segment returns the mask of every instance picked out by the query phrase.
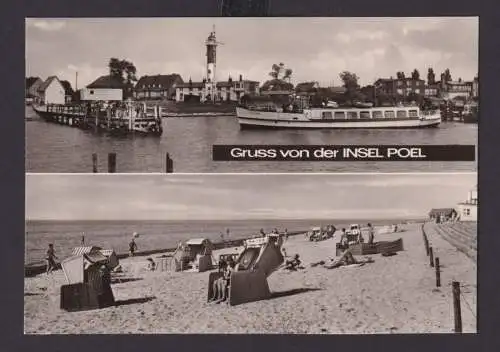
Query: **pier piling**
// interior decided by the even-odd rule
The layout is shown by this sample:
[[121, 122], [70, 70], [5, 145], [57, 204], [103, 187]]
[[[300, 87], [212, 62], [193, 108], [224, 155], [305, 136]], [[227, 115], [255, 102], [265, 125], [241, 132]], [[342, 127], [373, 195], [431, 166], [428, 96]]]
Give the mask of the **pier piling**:
[[170, 157], [169, 153], [167, 153], [166, 156], [166, 173], [173, 173], [173, 161]]
[[456, 333], [462, 333], [461, 307], [460, 300], [460, 283], [455, 281], [453, 282], [452, 283], [453, 296], [454, 316], [454, 328]]
[[108, 173], [115, 173], [116, 171], [116, 153], [108, 153]]
[[436, 282], [436, 287], [441, 287], [440, 272], [440, 266], [439, 259], [437, 256], [435, 259], [435, 264]]
[[93, 167], [93, 173], [97, 173], [98, 171], [98, 160], [97, 153], [93, 153], [92, 155]]

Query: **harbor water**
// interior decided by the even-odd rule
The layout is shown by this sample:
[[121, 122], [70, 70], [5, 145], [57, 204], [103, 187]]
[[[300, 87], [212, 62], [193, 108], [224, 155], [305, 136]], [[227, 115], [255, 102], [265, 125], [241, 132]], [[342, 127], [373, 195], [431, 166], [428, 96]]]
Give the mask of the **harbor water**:
[[478, 125], [455, 122], [444, 122], [437, 128], [400, 130], [241, 130], [235, 116], [216, 116], [172, 117], [163, 119], [164, 131], [162, 137], [141, 136], [115, 137], [46, 122], [36, 117], [33, 109], [26, 107], [26, 171], [37, 173], [83, 173], [92, 172], [92, 153], [98, 153], [99, 171], [104, 173], [107, 169], [107, 153], [117, 153], [117, 172], [140, 173], [165, 172], [165, 158], [167, 151], [174, 162], [174, 172], [192, 173], [297, 172], [446, 172], [454, 171], [463, 172], [477, 171], [477, 162], [371, 162], [367, 161], [345, 162], [336, 161], [324, 162], [307, 162], [299, 161], [289, 162], [251, 161], [216, 162], [212, 160], [212, 145], [217, 144], [248, 144], [253, 145], [270, 144], [293, 145], [409, 145], [457, 144], [478, 146]]

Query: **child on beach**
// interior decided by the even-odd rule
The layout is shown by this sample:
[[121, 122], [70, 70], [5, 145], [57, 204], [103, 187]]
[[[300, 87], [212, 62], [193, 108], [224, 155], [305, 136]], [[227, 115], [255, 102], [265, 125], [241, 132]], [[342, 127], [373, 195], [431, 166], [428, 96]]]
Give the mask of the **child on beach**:
[[46, 253], [46, 260], [47, 264], [46, 269], [46, 273], [48, 274], [52, 272], [52, 270], [56, 268], [56, 264], [55, 259], [58, 259], [56, 255], [55, 256], [55, 251], [53, 247], [53, 244], [49, 244], [48, 247], [49, 247]]
[[367, 226], [368, 226], [369, 234], [368, 244], [373, 244], [374, 240], [374, 229], [372, 225], [370, 224], [372, 223], [368, 223]]

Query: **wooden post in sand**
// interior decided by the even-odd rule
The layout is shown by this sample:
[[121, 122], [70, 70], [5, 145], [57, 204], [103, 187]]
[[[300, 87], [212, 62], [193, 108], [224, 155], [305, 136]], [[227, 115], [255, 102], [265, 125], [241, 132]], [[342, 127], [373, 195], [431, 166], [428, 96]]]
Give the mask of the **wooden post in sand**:
[[430, 266], [433, 267], [434, 267], [434, 263], [433, 248], [431, 247], [429, 247], [429, 252], [430, 262]]
[[436, 281], [436, 287], [441, 287], [440, 272], [440, 266], [439, 259], [437, 256], [435, 259], [435, 263]]
[[427, 237], [424, 238], [424, 239], [426, 251], [427, 256], [431, 255], [430, 254], [429, 249], [429, 243]]
[[169, 153], [167, 153], [166, 156], [166, 173], [173, 173], [173, 161], [170, 157]]
[[98, 171], [98, 160], [97, 153], [93, 153], [92, 155], [93, 167], [93, 173], [97, 173]]
[[453, 282], [452, 283], [453, 291], [453, 295], [454, 317], [454, 322], [455, 332], [458, 333], [462, 333], [461, 307], [460, 302], [460, 283], [455, 281]]
[[108, 153], [108, 173], [115, 173], [116, 171], [116, 153]]

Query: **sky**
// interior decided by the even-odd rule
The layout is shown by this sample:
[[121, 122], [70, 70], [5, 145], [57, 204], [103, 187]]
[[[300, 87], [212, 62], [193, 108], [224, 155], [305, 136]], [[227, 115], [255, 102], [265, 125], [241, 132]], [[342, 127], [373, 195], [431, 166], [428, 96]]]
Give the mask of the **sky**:
[[426, 217], [430, 208], [453, 207], [459, 202], [466, 200], [467, 194], [477, 183], [476, 173], [456, 174], [414, 174], [244, 174], [236, 175], [212, 174], [157, 175], [27, 174], [26, 179], [26, 220], [221, 220], [286, 219], [413, 219]]
[[138, 76], [147, 75], [178, 73], [186, 80], [200, 81], [206, 73], [205, 41], [215, 25], [218, 42], [222, 43], [217, 50], [217, 79], [238, 78], [240, 74], [247, 79], [256, 80], [262, 83], [267, 80], [273, 64], [282, 62], [293, 70], [292, 83], [317, 80], [321, 86], [340, 85], [339, 73], [346, 70], [356, 73], [362, 86], [373, 83], [377, 78], [395, 76], [397, 71], [404, 71], [408, 77], [415, 67], [420, 71], [422, 78], [426, 79], [428, 67], [433, 67], [438, 80], [441, 72], [449, 67], [453, 79], [471, 80], [478, 72], [478, 17], [390, 18], [215, 18], [62, 18], [52, 19], [32, 18], [26, 19], [26, 76], [38, 76], [45, 80], [50, 74], [69, 81], [75, 87], [75, 73], [78, 72], [78, 89], [90, 83], [101, 75], [107, 74], [107, 64], [111, 56], [132, 61], [138, 70]]

